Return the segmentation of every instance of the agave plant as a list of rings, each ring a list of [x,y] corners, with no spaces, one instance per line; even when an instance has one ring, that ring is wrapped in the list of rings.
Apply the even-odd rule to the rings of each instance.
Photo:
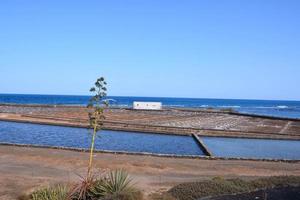
[[[73,187],[68,196],[68,200],[89,200],[93,199],[94,195],[92,191],[92,190],[94,187],[97,180],[95,175],[90,174],[90,175],[85,177],[81,176],[81,178],[80,182]]]
[[[129,177],[127,172],[123,170],[117,170],[115,171],[111,171],[108,175],[108,176],[103,179],[96,182],[92,191],[93,194],[98,197],[103,197],[120,194],[123,193],[128,193],[133,192],[136,190],[132,187],[131,183],[131,179]]]
[[[104,112],[104,108],[108,106],[109,101],[106,101],[102,99],[107,96],[106,92],[107,90],[106,86],[107,84],[104,78],[102,77],[98,78],[94,85],[90,90],[94,95],[90,100],[88,106],[88,108],[92,108],[92,109],[89,113],[89,120],[90,128],[93,129],[92,139],[91,143],[89,161],[87,175],[87,177],[91,176],[92,165],[93,161],[93,155],[95,143],[95,140],[97,132],[100,131],[103,125],[103,121],[105,120]]]
[[[127,172],[123,170],[117,170],[109,173],[107,176],[103,177],[90,176],[88,177],[81,177],[81,182],[74,187],[70,194],[69,199],[74,200],[88,200],[101,199],[113,196],[117,196],[121,194],[129,196],[127,195],[135,194],[137,190],[134,189],[131,184],[131,180],[129,177]]]

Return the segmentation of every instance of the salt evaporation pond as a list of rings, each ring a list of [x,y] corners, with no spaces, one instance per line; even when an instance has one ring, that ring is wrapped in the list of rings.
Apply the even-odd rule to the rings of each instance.
[[[257,139],[232,138],[216,137],[200,137],[206,145],[209,150],[214,154],[214,156],[220,157],[235,158],[254,158],[265,159],[263,158],[272,159],[283,159],[300,160],[300,141],[286,140]]]
[[[179,136],[156,134],[151,134],[120,131],[114,131],[102,130],[96,140],[95,148],[98,150],[125,151],[132,152],[141,152],[178,155],[204,155],[203,153],[193,138],[188,136]],[[37,145],[67,147],[88,149],[91,141],[91,131],[84,128],[77,128],[35,124],[8,122],[0,121],[0,143],[28,144]]]
[[[193,138],[189,136],[166,135],[158,134],[103,130],[97,136],[95,148],[98,150],[123,151],[132,152],[141,152],[165,154],[180,155],[204,155],[201,149]],[[60,147],[81,148],[88,149],[91,141],[91,131],[87,129],[57,126],[10,122],[0,121],[0,143],[10,143]],[[284,140],[256,139],[228,138],[220,137],[201,137],[204,143],[213,154],[218,157],[237,158],[279,159],[283,159],[300,160],[300,141]]]

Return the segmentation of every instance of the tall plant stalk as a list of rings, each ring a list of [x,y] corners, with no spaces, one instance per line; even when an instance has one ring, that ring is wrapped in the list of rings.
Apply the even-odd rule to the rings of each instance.
[[[95,96],[92,96],[89,102],[88,107],[90,109],[89,114],[89,123],[90,127],[93,131],[91,144],[90,151],[88,169],[87,174],[88,178],[91,174],[92,167],[93,161],[93,156],[95,145],[95,140],[97,132],[100,131],[103,125],[103,122],[105,118],[104,113],[104,109],[108,107],[108,102],[103,100],[103,98],[107,96],[106,91],[107,91],[105,79],[103,77],[99,77],[101,78],[98,78],[94,85],[90,90],[94,95]]]

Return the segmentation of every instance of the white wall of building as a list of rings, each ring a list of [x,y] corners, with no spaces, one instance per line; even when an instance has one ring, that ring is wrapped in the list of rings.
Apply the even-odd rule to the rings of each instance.
[[[142,110],[158,110],[162,109],[162,103],[160,102],[133,102],[133,109]]]

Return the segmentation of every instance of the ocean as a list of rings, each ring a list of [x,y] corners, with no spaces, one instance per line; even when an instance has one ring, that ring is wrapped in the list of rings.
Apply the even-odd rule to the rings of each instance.
[[[266,100],[251,100],[229,99],[217,99],[195,98],[177,98],[155,97],[130,97],[110,96],[109,99],[115,100],[110,102],[112,106],[125,107],[132,107],[133,101],[139,101],[162,102],[164,107],[189,108],[207,108],[224,109],[231,108],[238,112],[245,113],[272,116],[292,118],[300,118],[300,101]],[[35,104],[68,105],[87,105],[90,96],[61,95],[35,95],[13,94],[0,94],[0,103],[25,104]]]

